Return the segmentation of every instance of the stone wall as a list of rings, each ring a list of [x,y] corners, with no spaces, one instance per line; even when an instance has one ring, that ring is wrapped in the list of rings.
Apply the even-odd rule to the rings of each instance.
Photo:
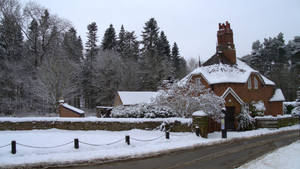
[[[166,123],[162,121],[157,121],[135,122],[137,123],[129,122],[131,123],[123,122],[119,122],[111,121],[113,122],[106,121],[108,122],[102,121],[26,121],[22,122],[0,121],[0,130],[22,130],[45,129],[49,129],[54,128],[68,130],[98,130],[119,131],[135,129],[142,129],[151,130],[161,128],[161,124],[165,124],[166,128],[173,132],[190,132],[192,129],[192,125],[188,123],[182,123],[179,121],[170,122]]]

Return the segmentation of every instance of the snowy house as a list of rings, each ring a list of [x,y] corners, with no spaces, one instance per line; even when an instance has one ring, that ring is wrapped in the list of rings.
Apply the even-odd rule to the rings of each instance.
[[[126,106],[135,105],[143,103],[151,103],[155,98],[157,94],[157,92],[143,91],[118,91],[115,97],[114,102],[114,106],[118,106],[122,105]]]
[[[212,90],[215,94],[224,98],[225,100],[226,112],[225,116],[226,126],[229,129],[234,129],[238,126],[237,117],[243,108],[248,109],[251,103],[263,102],[265,109],[264,115],[273,115],[275,116],[283,113],[282,107],[282,103],[285,99],[280,89],[275,89],[275,83],[264,76],[257,71],[253,69],[245,63],[236,58],[235,46],[233,42],[233,33],[229,23],[227,21],[226,24],[219,24],[219,29],[217,33],[217,38],[218,42],[216,50],[216,54],[209,59],[200,67],[194,70],[180,81],[178,82],[184,85],[188,82],[199,84],[201,83]]]
[[[84,111],[70,105],[64,102],[64,100],[59,100],[59,113],[60,117],[85,117],[85,113]]]

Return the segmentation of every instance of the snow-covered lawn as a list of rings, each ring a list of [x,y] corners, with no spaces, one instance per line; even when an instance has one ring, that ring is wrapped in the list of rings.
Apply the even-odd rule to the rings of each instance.
[[[209,134],[208,139],[198,137],[193,133],[170,133],[170,140],[165,140],[165,133],[160,131],[155,131],[139,130],[135,129],[127,131],[105,131],[101,130],[89,131],[78,131],[54,129],[44,130],[20,131],[0,131],[0,162],[0,166],[40,163],[45,162],[53,163],[62,162],[69,162],[81,160],[105,159],[116,158],[126,158],[144,155],[180,148],[185,148],[202,145],[208,145],[229,140],[235,138],[250,137],[287,130],[292,130],[299,129],[299,125],[293,125],[295,126],[286,127],[279,129],[261,129],[244,132],[228,132],[228,139],[221,139],[221,133],[217,132]],[[10,153],[10,146],[5,147],[1,147],[10,143],[14,139],[17,143],[17,153],[14,155]],[[56,148],[35,148],[25,147],[20,144],[34,146],[47,147],[64,144],[69,142],[69,144]],[[74,149],[73,138],[78,138],[80,142],[79,149]],[[130,135],[131,144],[127,145],[124,138],[126,135]],[[103,146],[94,146],[82,144],[83,142],[94,144],[100,144]],[[115,144],[108,145],[104,144],[113,143]]]
[[[271,153],[265,155],[242,166],[237,169],[300,169],[300,140],[296,142],[289,145],[278,149]]]

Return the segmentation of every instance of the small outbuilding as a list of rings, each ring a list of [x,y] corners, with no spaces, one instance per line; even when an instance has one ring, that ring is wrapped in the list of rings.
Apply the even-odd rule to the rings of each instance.
[[[60,100],[59,103],[59,113],[60,117],[85,117],[85,112],[82,110],[68,104],[63,101],[65,100]]]
[[[122,106],[120,105],[127,106],[136,105],[142,103],[149,103],[153,102],[158,92],[146,91],[118,91],[115,97],[114,102],[114,106]]]

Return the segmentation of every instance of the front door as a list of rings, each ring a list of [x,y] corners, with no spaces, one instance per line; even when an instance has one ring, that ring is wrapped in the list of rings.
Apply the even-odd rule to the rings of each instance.
[[[225,128],[228,130],[235,130],[234,121],[235,117],[234,119],[235,107],[233,106],[228,106],[227,108],[226,106],[225,121]]]

